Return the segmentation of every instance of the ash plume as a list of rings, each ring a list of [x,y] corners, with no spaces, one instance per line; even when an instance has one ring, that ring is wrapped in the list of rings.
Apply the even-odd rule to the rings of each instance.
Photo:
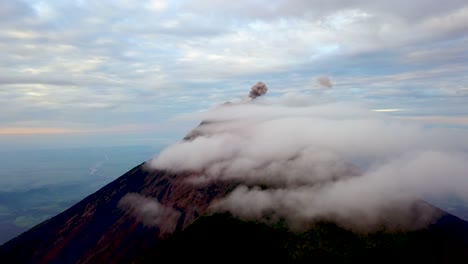
[[[331,221],[349,229],[364,232],[386,229],[409,230],[423,228],[439,217],[440,212],[420,201],[426,197],[452,195],[468,201],[468,142],[464,133],[440,128],[428,130],[421,125],[403,122],[372,111],[364,106],[344,103],[320,104],[315,103],[291,105],[291,94],[281,100],[236,104],[195,115],[194,118],[209,121],[196,128],[197,136],[189,140],[170,146],[148,162],[149,167],[177,172],[192,172],[187,180],[197,185],[221,181],[236,182],[239,186],[223,199],[213,202],[210,208],[214,211],[227,211],[243,219],[269,222],[284,218],[291,228],[301,230],[318,221]]]
[[[331,80],[328,76],[321,76],[317,78],[317,80],[318,84],[322,87],[331,88],[333,87],[333,84]]]
[[[249,98],[254,99],[258,97],[266,94],[268,89],[266,85],[263,82],[259,81],[252,87],[250,92],[249,94]]]

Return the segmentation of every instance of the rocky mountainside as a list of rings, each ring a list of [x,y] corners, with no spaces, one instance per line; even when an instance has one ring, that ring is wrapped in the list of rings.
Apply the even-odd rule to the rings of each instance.
[[[185,262],[204,263],[218,263],[222,259],[230,262],[249,263],[460,263],[468,258],[468,226],[466,222],[451,215],[446,214],[434,224],[425,229],[409,232],[378,232],[367,234],[358,234],[342,228],[332,223],[321,222],[317,223],[308,231],[299,233],[292,232],[280,223],[272,226],[256,222],[246,222],[237,219],[228,214],[217,214],[201,217],[183,231],[174,235],[149,251],[138,259],[135,263],[181,263]]]
[[[204,212],[212,200],[225,195],[231,189],[228,184],[214,184],[204,187],[196,188],[184,181],[183,175],[176,175],[161,171],[147,172],[141,164],[114,181],[62,213],[24,233],[0,247],[0,259],[9,259],[8,263],[129,263],[148,249],[159,244],[160,240],[167,236],[168,232],[179,231],[186,227]],[[132,213],[121,209],[119,202],[128,193],[137,193],[144,197],[155,197],[162,205],[172,208],[178,212],[177,219],[163,220],[157,225],[151,226],[146,225]]]
[[[280,222],[273,226],[255,222],[244,222],[226,214],[204,214],[211,201],[224,196],[236,186],[232,184],[220,183],[202,187],[195,187],[185,181],[184,175],[177,175],[161,171],[147,172],[143,164],[136,167],[116,180],[62,213],[24,233],[0,247],[0,258],[7,263],[147,263],[157,261],[163,263],[178,261],[195,261],[216,262],[220,257],[249,262],[254,261],[280,260],[284,262],[299,263],[315,260],[353,262],[371,261],[379,258],[383,261],[425,260],[430,261],[442,261],[468,257],[468,223],[456,217],[446,213],[435,223],[426,229],[412,232],[380,232],[372,234],[355,234],[330,223],[319,223],[306,232],[300,233],[291,232]],[[128,193],[137,193],[143,197],[152,197],[159,201],[161,205],[172,208],[177,212],[176,219],[162,219],[156,226],[147,225],[142,219],[128,211],[123,210],[119,203]]]

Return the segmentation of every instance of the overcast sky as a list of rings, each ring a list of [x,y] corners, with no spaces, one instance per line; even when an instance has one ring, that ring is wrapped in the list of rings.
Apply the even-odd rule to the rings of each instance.
[[[0,8],[0,147],[57,145],[66,144],[154,144],[179,139],[192,124],[181,124],[171,119],[179,114],[201,110],[225,101],[246,96],[251,86],[260,80],[268,84],[270,97],[290,92],[314,94],[321,100],[358,102],[372,109],[404,110],[392,113],[407,119],[459,127],[468,127],[468,2],[464,0],[407,0],[379,1],[373,0],[327,1],[305,0],[249,0],[225,1],[205,0],[183,1],[89,1],[85,0],[69,1],[1,0]],[[323,80],[331,80],[332,88],[322,85]]]

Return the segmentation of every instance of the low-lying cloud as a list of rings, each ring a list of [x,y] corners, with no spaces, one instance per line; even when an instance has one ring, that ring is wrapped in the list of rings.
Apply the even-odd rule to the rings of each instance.
[[[151,197],[146,197],[136,193],[128,193],[118,202],[118,208],[135,218],[145,226],[150,227],[156,227],[160,228],[160,232],[163,236],[171,233],[176,230],[177,221],[180,216],[180,213],[174,209],[161,204],[155,199]]]
[[[381,229],[417,229],[430,224],[440,212],[419,200],[423,198],[448,195],[455,195],[468,201],[468,144],[463,133],[439,129],[428,129],[413,123],[407,123],[391,118],[358,105],[340,103],[326,104],[306,104],[292,105],[290,94],[286,100],[267,101],[251,101],[221,106],[194,117],[207,121],[193,131],[197,136],[169,147],[148,163],[152,168],[180,172],[192,172],[192,176],[187,179],[195,184],[208,184],[214,181],[233,181],[239,183],[238,187],[226,197],[211,204],[211,210],[227,211],[246,220],[274,221],[283,218],[293,229],[307,228],[308,224],[322,220],[335,222],[347,228],[362,231],[373,231]]]

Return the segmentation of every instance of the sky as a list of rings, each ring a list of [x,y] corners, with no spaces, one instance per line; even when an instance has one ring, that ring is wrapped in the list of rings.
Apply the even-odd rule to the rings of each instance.
[[[22,1],[2,0],[0,5],[0,146],[2,150],[25,148],[51,148],[63,146],[160,144],[178,140],[197,123],[183,122],[176,118],[181,114],[200,111],[232,99],[245,97],[252,85],[259,81],[266,82],[271,97],[290,93],[311,95],[324,102],[358,102],[367,106],[408,120],[452,127],[468,128],[468,3],[463,0],[442,1],[437,0],[391,1],[361,0],[342,1],[290,0],[221,1],[207,0],[179,1],[131,1],[125,0],[103,1],[38,1],[34,0]]]

